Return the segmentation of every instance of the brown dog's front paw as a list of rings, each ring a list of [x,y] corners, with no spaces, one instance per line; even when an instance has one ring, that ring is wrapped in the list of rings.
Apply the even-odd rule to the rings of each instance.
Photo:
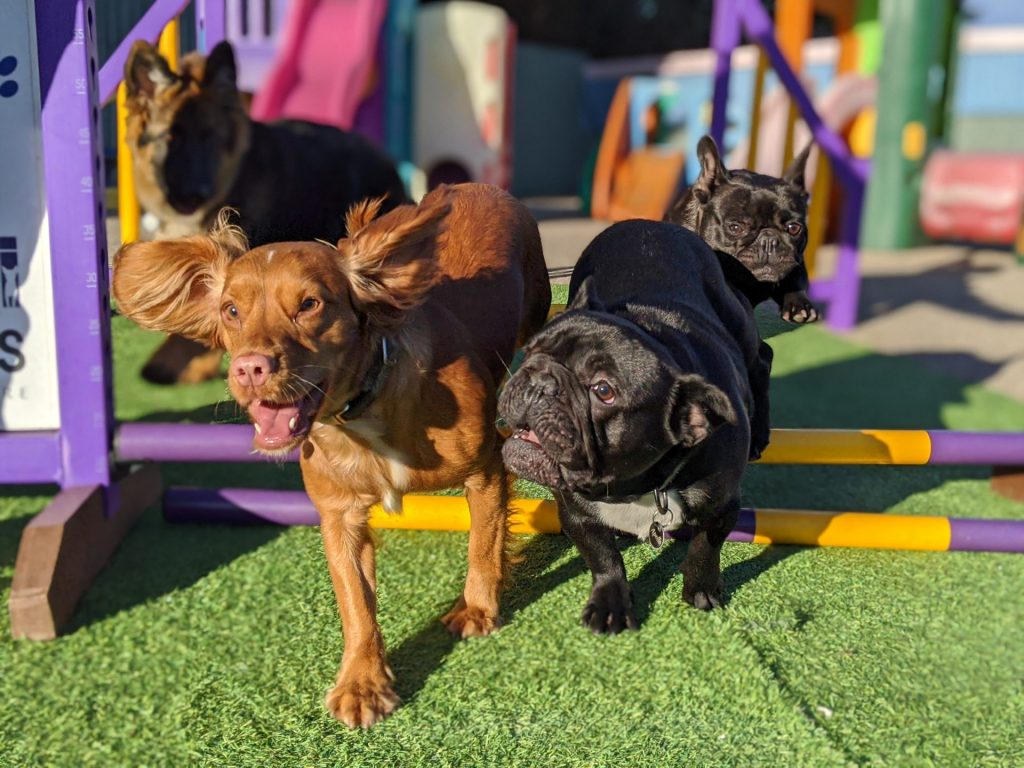
[[[780,314],[783,320],[796,324],[806,324],[815,322],[821,317],[806,294],[802,292],[795,292],[784,295]]]
[[[455,636],[463,638],[478,636],[486,636],[499,629],[502,625],[500,616],[480,608],[469,607],[461,597],[454,607],[440,619],[450,633]]]
[[[351,728],[369,728],[382,720],[397,708],[401,700],[393,690],[390,680],[386,678],[380,679],[340,680],[326,695],[325,706],[334,717]]]

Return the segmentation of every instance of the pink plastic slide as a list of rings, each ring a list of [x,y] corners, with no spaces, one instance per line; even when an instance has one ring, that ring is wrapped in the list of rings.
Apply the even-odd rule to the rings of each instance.
[[[387,9],[387,0],[291,0],[278,54],[263,86],[253,99],[251,114],[254,119],[264,121],[285,118],[302,119],[349,129],[353,127],[360,104],[369,93],[376,60],[376,48]]]

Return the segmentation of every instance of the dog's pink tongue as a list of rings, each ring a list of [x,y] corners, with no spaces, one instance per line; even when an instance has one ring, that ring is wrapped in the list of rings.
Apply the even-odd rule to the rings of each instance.
[[[266,403],[260,400],[256,400],[249,407],[249,413],[255,424],[254,444],[258,447],[273,448],[289,442],[294,436],[294,429],[290,424],[294,418],[296,425],[299,420],[299,409],[297,404],[280,404]]]

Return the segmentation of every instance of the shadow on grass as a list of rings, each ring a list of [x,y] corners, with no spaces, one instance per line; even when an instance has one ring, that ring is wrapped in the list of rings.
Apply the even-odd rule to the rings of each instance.
[[[147,511],[122,543],[107,566],[87,593],[68,630],[72,632],[134,607],[190,587],[207,575],[243,555],[259,548],[283,533],[284,527],[264,525],[238,526],[166,523],[157,507]],[[164,488],[174,485],[195,485],[209,487],[240,486],[279,489],[301,489],[302,485],[297,465],[252,464],[167,464],[160,466]]]
[[[513,566],[509,585],[502,598],[501,608],[503,620],[507,625],[522,610],[556,587],[584,572],[585,566],[578,556],[548,571],[551,565],[561,559],[572,546],[568,539],[561,535],[536,535],[527,540],[515,553],[520,562]],[[387,654],[397,680],[396,685],[397,691],[404,701],[408,702],[415,698],[433,672],[439,668],[458,642],[437,619],[433,617],[416,634],[408,638]]]
[[[506,623],[513,621],[518,614],[545,595],[578,576],[587,573],[586,565],[568,538],[562,535],[536,536],[529,539],[519,551],[521,562],[514,568],[510,584],[502,600],[502,614]],[[414,635],[389,652],[389,660],[397,678],[396,689],[404,701],[411,702],[424,686],[430,675],[440,667],[459,641],[451,636],[438,619],[431,619]],[[665,549],[643,567],[631,584],[636,614],[642,630],[654,603],[669,586],[685,556],[688,544],[681,542],[671,542]],[[795,548],[768,547],[754,557],[728,567],[723,574],[727,596],[799,549]],[[621,552],[645,544],[624,535],[617,540]],[[589,587],[581,590],[575,611],[582,612],[588,593]],[[571,550],[572,556],[553,568]],[[679,595],[679,608],[685,607]],[[577,631],[588,631],[581,625]]]
[[[31,517],[24,517],[0,520],[0,592],[10,587],[15,562],[22,534]]]
[[[861,280],[860,315],[863,322],[893,312],[925,299],[930,303],[982,318],[1000,322],[1012,322],[1024,319],[1024,313],[1010,311],[984,300],[973,287],[971,278],[1017,269],[1015,259],[1010,249],[1005,249],[1005,254],[994,253],[1000,248],[987,246],[983,249],[967,247],[958,258],[929,269],[911,274],[876,275],[866,276]],[[979,263],[978,255],[999,258],[1000,263]]]
[[[143,604],[156,600],[192,586],[208,574],[271,541],[283,532],[284,528],[267,526],[178,525],[164,522],[159,510],[151,509],[129,535],[86,595],[66,632],[71,633]]]

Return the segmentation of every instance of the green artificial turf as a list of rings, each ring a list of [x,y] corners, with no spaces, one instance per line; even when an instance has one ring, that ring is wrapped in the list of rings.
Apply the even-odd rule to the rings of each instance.
[[[639,543],[624,548],[642,622],[641,631],[612,638],[593,637],[577,623],[590,581],[580,559],[562,536],[522,538],[523,557],[504,602],[505,628],[490,638],[453,642],[436,619],[459,595],[465,570],[466,534],[390,531],[379,534],[380,618],[404,706],[369,732],[350,732],[326,715],[321,697],[333,680],[343,641],[317,530],[168,525],[150,510],[85,597],[68,632],[54,643],[11,642],[6,611],[0,624],[0,764],[63,766],[493,766],[842,766],[1024,766],[1024,556],[991,554],[887,552],[725,544],[722,563],[730,602],[725,610],[705,615],[680,605],[682,544],[657,554]],[[791,331],[762,316],[775,351],[774,422],[781,426],[1024,429],[1024,405],[929,371],[916,363],[871,353],[815,327]],[[750,505],[989,517],[1024,517],[1024,509],[990,493],[985,468],[754,467],[744,487]],[[118,416],[156,420],[234,420],[221,384],[163,390],[140,382],[136,372],[159,338],[114,319]],[[0,595],[6,603],[18,540],[26,521],[49,499],[46,490],[6,489],[0,500]],[[167,482],[301,487],[295,467],[168,466]]]

